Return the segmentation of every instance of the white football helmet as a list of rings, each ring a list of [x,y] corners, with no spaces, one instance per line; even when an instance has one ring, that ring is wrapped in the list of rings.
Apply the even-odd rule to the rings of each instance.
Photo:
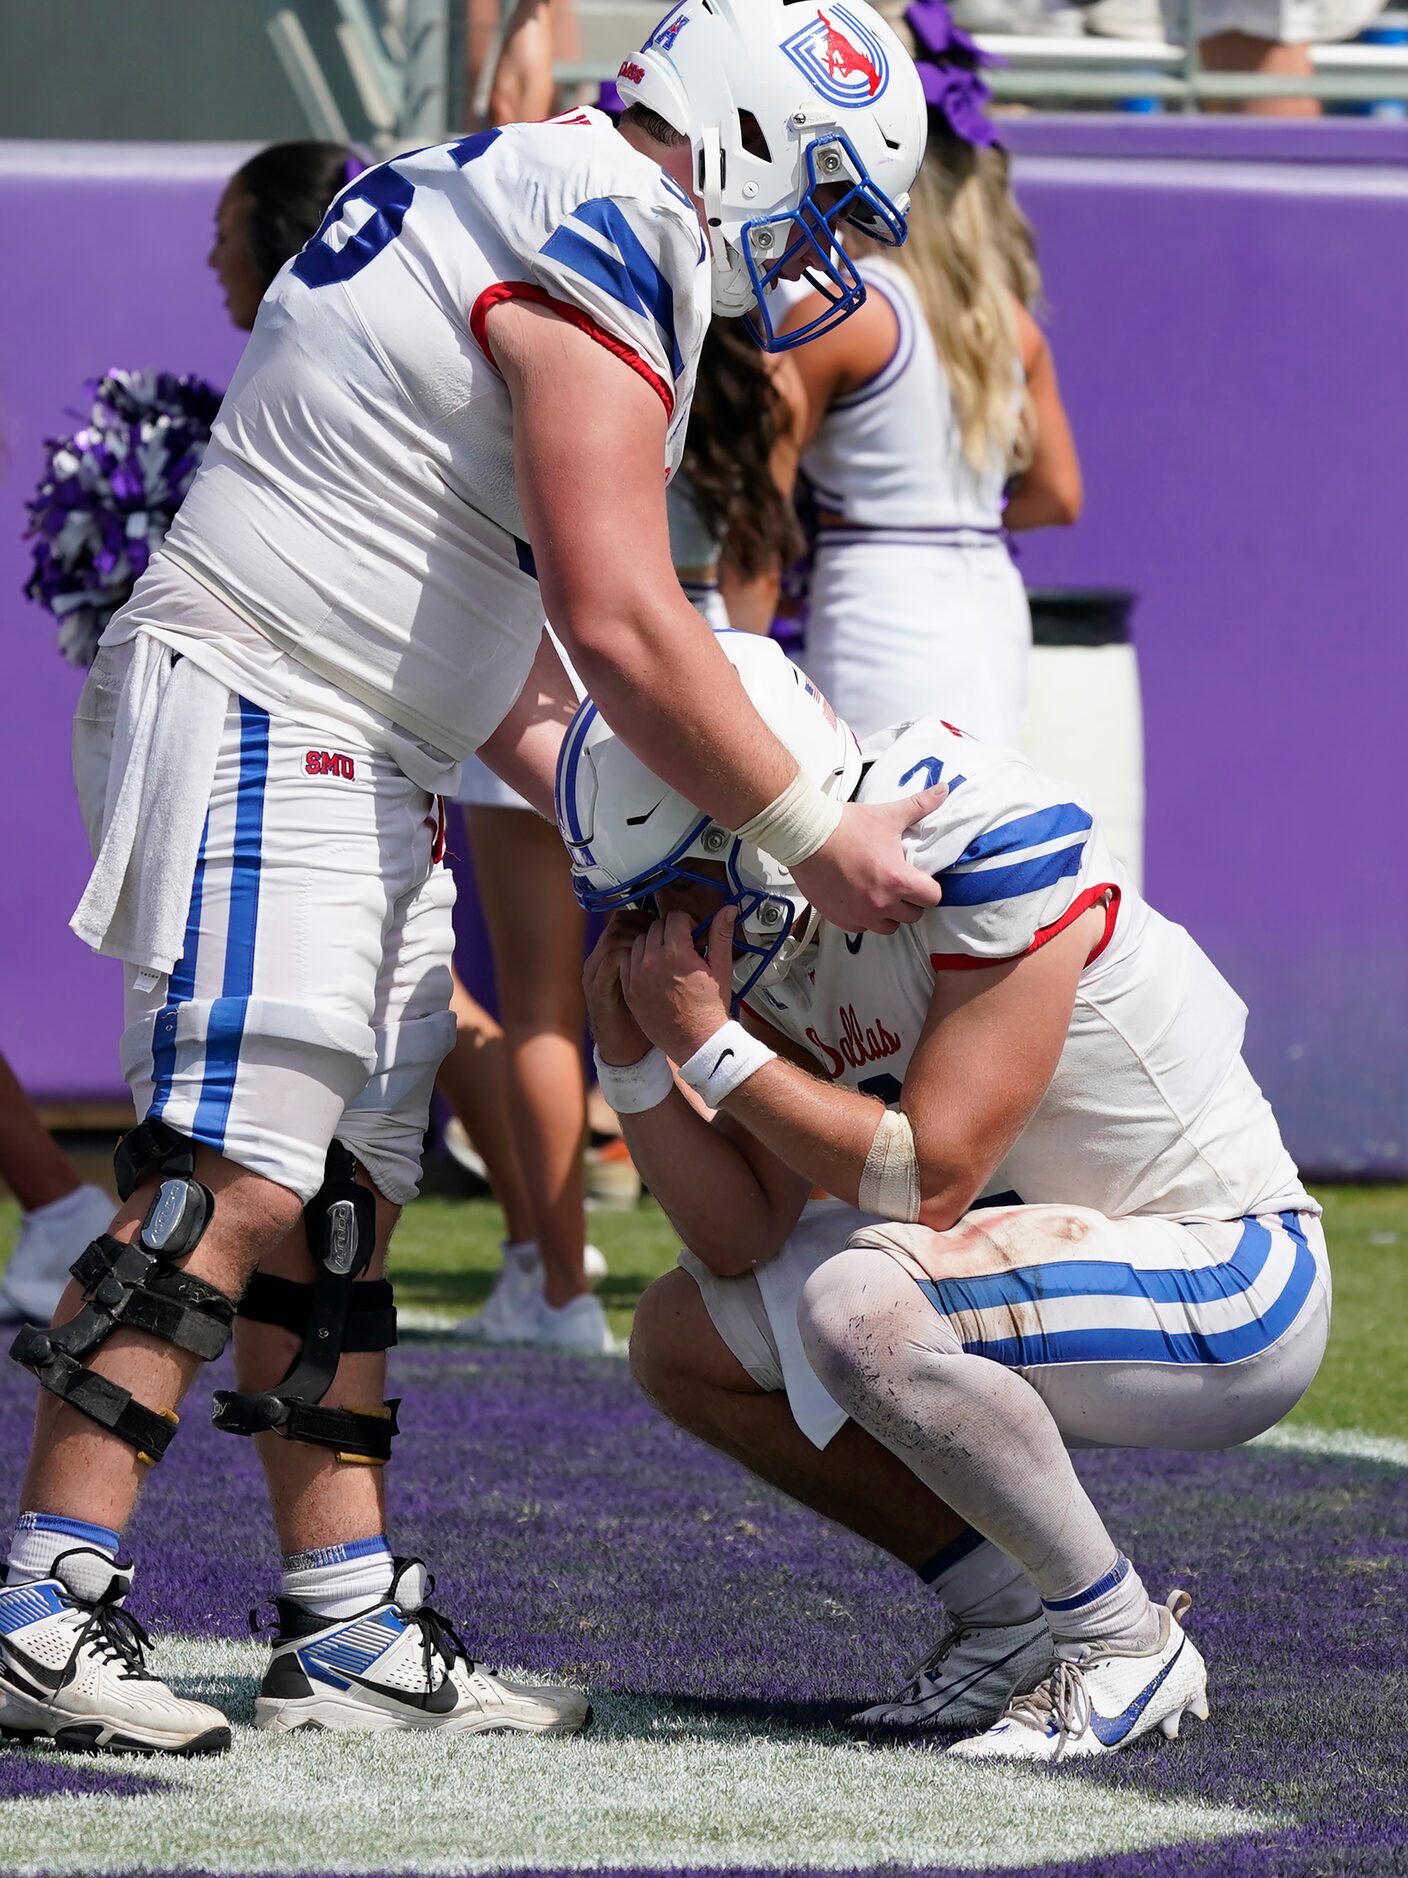
[[[650,910],[654,893],[676,881],[702,882],[715,889],[723,883],[698,869],[702,861],[723,864],[728,902],[736,906],[734,993],[737,1001],[785,976],[815,932],[816,918],[789,875],[777,862],[720,825],[658,779],[613,732],[589,697],[576,712],[561,748],[556,775],[556,814],[572,863],[574,892],[587,911]],[[798,761],[800,768],[826,795],[848,801],[860,779],[861,759],[856,739],[812,683],[769,638],[726,629],[715,635],[761,718]]]
[[[771,352],[804,343],[854,312],[865,298],[864,284],[834,235],[847,222],[889,246],[906,240],[909,190],[924,156],[928,119],[920,78],[910,56],[889,26],[865,0],[677,0],[638,52],[623,61],[615,83],[623,100],[652,110],[691,140],[696,195],[703,201],[712,250],[714,312],[727,318],[750,314],[758,343]],[[778,335],[767,296],[781,279],[797,277],[799,264],[830,305],[796,333]],[[840,185],[836,201],[817,196]]]

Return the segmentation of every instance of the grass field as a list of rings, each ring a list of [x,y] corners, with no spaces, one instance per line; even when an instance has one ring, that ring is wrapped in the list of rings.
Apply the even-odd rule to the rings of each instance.
[[[441,1579],[436,1598],[483,1658],[589,1687],[598,1721],[580,1740],[264,1737],[240,1727],[230,1755],[190,1765],[62,1756],[39,1748],[0,1750],[0,1874],[323,1874],[606,1871],[703,1874],[1005,1871],[1017,1878],[1400,1878],[1408,1869],[1402,1718],[1408,1708],[1401,1616],[1408,1594],[1408,1405],[1402,1352],[1408,1313],[1408,1196],[1403,1189],[1322,1189],[1338,1288],[1334,1334],[1322,1374],[1277,1443],[1208,1456],[1097,1451],[1078,1457],[1083,1479],[1154,1588],[1185,1584],[1195,1597],[1190,1629],[1209,1660],[1214,1719],[1182,1738],[1052,1774],[983,1770],[944,1757],[942,1736],[917,1745],[849,1732],[847,1712],[898,1682],[942,1627],[931,1593],[893,1562],[781,1498],[659,1419],[634,1389],[623,1363],[475,1349],[434,1333],[484,1297],[496,1262],[498,1219],[487,1203],[428,1198],[409,1212],[394,1249],[398,1292],[416,1328],[393,1358],[403,1431],[388,1482],[395,1543],[428,1558]],[[201,1396],[231,1379],[224,1359],[195,1392],[167,1461],[152,1473],[127,1538],[139,1565],[133,1608],[160,1638],[154,1662],[176,1684],[246,1721],[264,1658],[244,1613],[272,1588],[275,1561],[253,1447],[212,1430]],[[605,1293],[619,1335],[642,1287],[675,1256],[667,1225],[646,1205],[590,1222],[612,1265]],[[29,1379],[0,1361],[0,1503],[14,1504],[33,1409]]]

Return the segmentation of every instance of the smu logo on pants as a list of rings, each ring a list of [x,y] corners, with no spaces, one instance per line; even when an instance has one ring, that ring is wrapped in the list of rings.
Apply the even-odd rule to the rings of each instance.
[[[343,753],[324,750],[308,750],[305,757],[304,768],[308,775],[328,775],[351,781],[355,781],[355,763],[352,757]]]
[[[835,5],[828,11],[818,9],[815,18],[780,47],[825,101],[840,108],[858,108],[872,103],[882,95],[888,83],[889,62],[880,40],[842,5]]]

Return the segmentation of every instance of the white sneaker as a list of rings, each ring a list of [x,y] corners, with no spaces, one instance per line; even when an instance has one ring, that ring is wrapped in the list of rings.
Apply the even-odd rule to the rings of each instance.
[[[587,1243],[584,1248],[584,1273],[587,1283],[594,1288],[608,1275],[608,1265],[604,1253],[592,1243]]]
[[[483,1308],[455,1324],[452,1334],[495,1345],[529,1342],[534,1339],[542,1298],[543,1268],[534,1248],[504,1247],[504,1262]]]
[[[590,1293],[577,1296],[564,1307],[554,1308],[541,1301],[532,1340],[536,1348],[584,1354],[602,1355],[615,1353],[616,1345],[600,1301]]]
[[[955,1744],[948,1752],[969,1758],[996,1758],[1048,1761],[1104,1755],[1127,1746],[1157,1726],[1168,1739],[1176,1738],[1183,1715],[1190,1713],[1202,1721],[1208,1718],[1205,1663],[1179,1623],[1192,1602],[1186,1592],[1174,1591],[1165,1606],[1157,1606],[1160,1638],[1149,1651],[1133,1653],[1098,1644],[1058,1645],[1056,1659],[1042,1680],[1012,1699],[1001,1719],[985,1733]]]
[[[578,1690],[513,1684],[473,1664],[454,1627],[423,1602],[434,1584],[421,1561],[399,1560],[388,1599],[352,1618],[334,1621],[315,1615],[293,1599],[277,1598],[278,1634],[254,1710],[254,1727],[279,1732],[328,1729],[358,1732],[438,1728],[457,1735],[508,1730],[545,1734],[576,1733],[592,1718],[589,1701]]]
[[[179,1697],[145,1667],[146,1631],[121,1604],[131,1585],[131,1573],[94,1548],[79,1547],[60,1555],[51,1578],[0,1589],[0,1732],[26,1739],[49,1737],[58,1747],[88,1751],[164,1753],[187,1756],[225,1751],[230,1746],[230,1725],[220,1710]]]
[[[443,1145],[456,1164],[478,1184],[486,1188],[490,1186],[487,1166],[458,1117],[451,1116],[445,1125],[442,1135]]]
[[[116,1211],[115,1202],[95,1186],[83,1186],[60,1202],[21,1217],[21,1225],[0,1286],[0,1320],[19,1320],[43,1326],[49,1324],[69,1276],[69,1267],[94,1239],[108,1230]]]
[[[1055,1647],[1043,1612],[1020,1624],[979,1626],[954,1624],[897,1695],[849,1717],[851,1725],[921,1729],[926,1728],[985,1727],[999,1719],[1016,1689],[1026,1688],[1049,1669]]]

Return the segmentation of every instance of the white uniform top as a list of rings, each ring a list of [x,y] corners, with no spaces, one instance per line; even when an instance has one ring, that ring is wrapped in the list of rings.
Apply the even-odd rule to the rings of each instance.
[[[1051,1085],[984,1192],[1034,1203],[1085,1205],[1109,1217],[1143,1214],[1214,1221],[1285,1210],[1319,1211],[1303,1189],[1268,1104],[1240,1056],[1247,1009],[1185,930],[1150,909],[1110,856],[1088,810],[1011,750],[966,737],[935,719],[922,719],[862,743],[868,765],[857,799],[882,802],[942,779],[952,793],[909,839],[910,857],[940,880],[944,898],[919,921],[887,937],[822,926],[810,973],[800,965],[782,986],[752,995],[756,1012],[812,1053],[830,1079],[896,1104],[929,1008],[937,970],[965,970],[1033,951],[1093,905],[1106,905],[1106,926],[1080,977],[1068,1035]]]
[[[1001,524],[1007,462],[998,456],[979,473],[964,454],[949,383],[913,283],[900,263],[868,258],[858,267],[868,289],[892,304],[898,323],[896,350],[885,368],[872,380],[830,406],[800,464],[822,506],[853,524],[873,527],[996,530]]]
[[[544,124],[512,126],[396,158],[360,175],[334,202],[319,232],[273,283],[217,420],[207,454],[164,548],[277,647],[456,761],[474,749],[500,722],[521,689],[544,626],[514,480],[511,399],[492,361],[485,317],[505,298],[547,304],[616,353],[656,390],[670,416],[666,471],[678,466],[710,299],[705,246],[694,205],[656,163],[632,149],[601,113],[581,109]]]

